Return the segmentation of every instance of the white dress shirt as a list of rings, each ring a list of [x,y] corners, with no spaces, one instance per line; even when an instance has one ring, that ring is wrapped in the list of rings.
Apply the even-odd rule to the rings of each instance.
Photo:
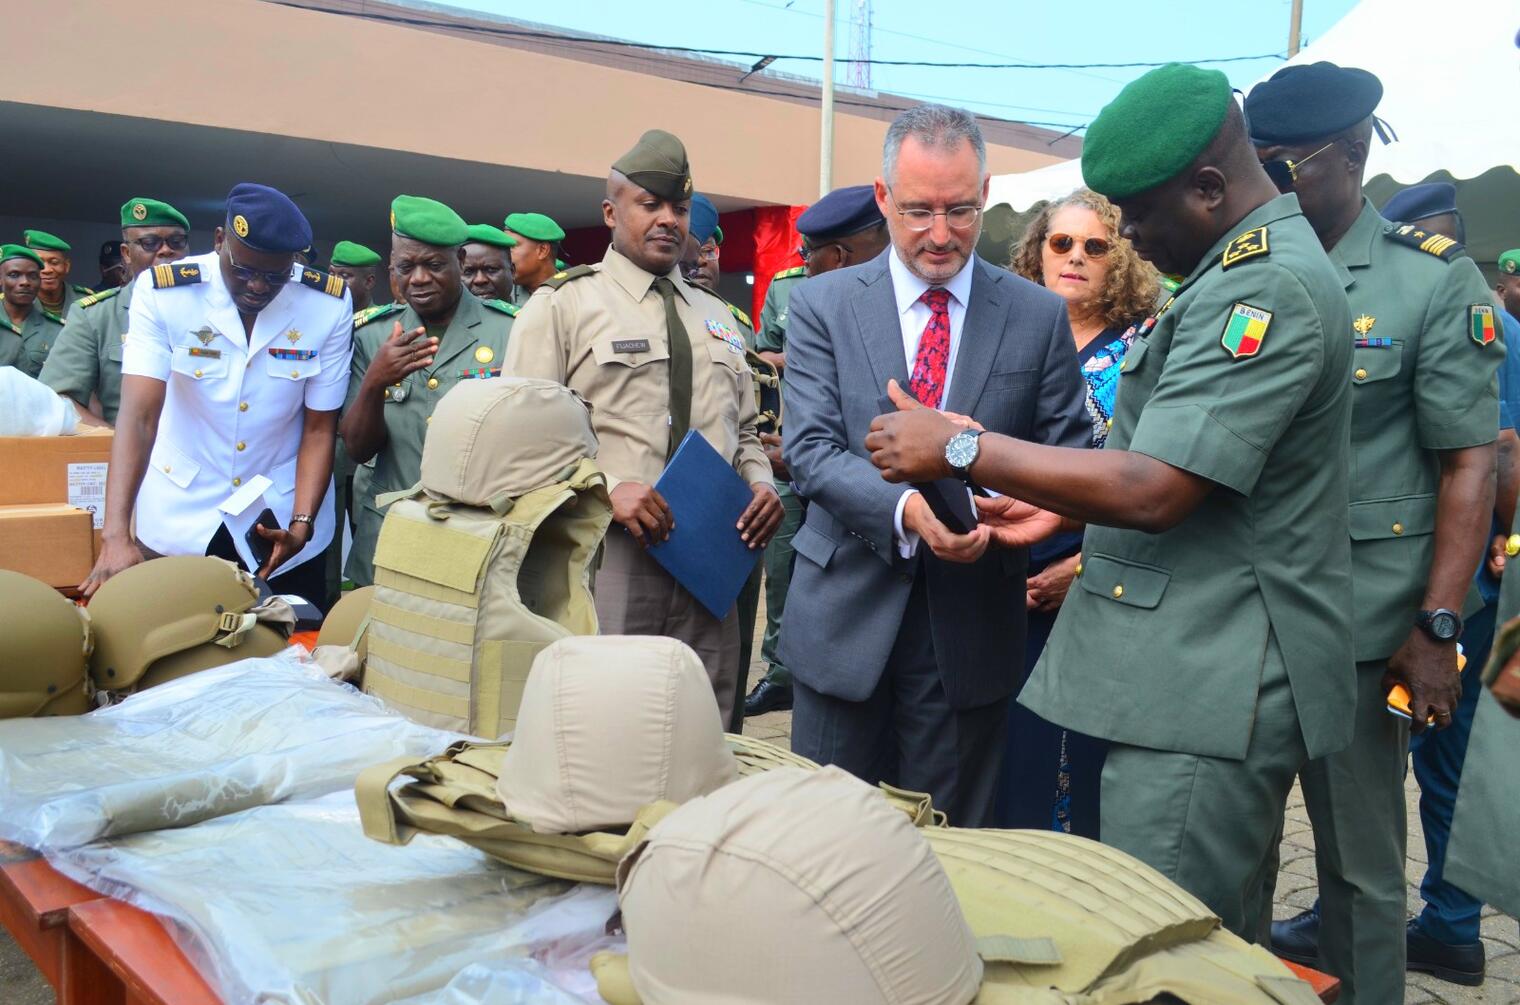
[[[224,520],[248,568],[257,568],[243,536],[266,505],[287,529],[294,509],[297,455],[304,427],[304,410],[332,411],[342,407],[347,389],[352,348],[352,307],[346,289],[337,297],[300,283],[301,265],[293,266],[293,278],[257,317],[251,337],[246,337],[240,315],[222,278],[216,253],[182,259],[173,268],[198,267],[200,280],[156,289],[152,269],[136,278],[123,353],[123,374],[163,380],[167,386],[156,438],[136,503],[137,537],[160,555],[202,554]],[[331,481],[306,546],[277,571],[287,572],[324,551],[335,530]],[[263,484],[260,475],[270,482],[261,494],[250,491]]]
[[[889,271],[899,317],[907,370],[911,379],[921,338],[932,317],[932,309],[920,299],[930,287],[929,283],[909,270],[894,247],[889,257]],[[942,399],[937,406],[943,409],[948,399],[971,289],[975,257],[973,253],[959,272],[941,285],[950,294],[947,308],[949,316],[950,342]],[[894,516],[894,526],[900,554],[905,558],[913,557],[919,542],[919,534],[904,530],[902,519],[907,500],[916,490],[907,488],[898,499]]]

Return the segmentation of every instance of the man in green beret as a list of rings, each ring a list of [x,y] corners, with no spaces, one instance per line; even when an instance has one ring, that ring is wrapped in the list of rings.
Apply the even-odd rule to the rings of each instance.
[[[66,282],[71,269],[71,246],[56,235],[38,230],[30,229],[23,232],[23,244],[38,254],[42,261],[41,282],[38,299],[43,308],[65,319],[74,301],[81,297],[90,295],[93,291],[87,287]]]
[[[374,313],[355,329],[351,378],[339,432],[350,456],[360,465],[374,459],[374,474],[362,498],[356,499],[357,525],[345,575],[359,587],[373,583],[373,560],[383,515],[374,498],[412,486],[419,480],[422,449],[428,422],[439,400],[460,380],[499,376],[517,308],[498,300],[482,300],[463,287],[462,269],[468,226],[450,207],[431,199],[402,194],[392,202],[390,268],[403,300]]]
[[[1341,1001],[1352,1004],[1398,1002],[1403,994],[1406,943],[1411,966],[1475,984],[1482,980],[1483,949],[1478,936],[1479,904],[1469,898],[1437,896],[1449,817],[1433,810],[1431,800],[1452,800],[1475,702],[1461,709],[1462,679],[1456,672],[1458,640],[1465,640],[1475,679],[1492,637],[1494,610],[1486,610],[1473,580],[1485,550],[1494,499],[1499,406],[1497,372],[1505,351],[1485,279],[1458,242],[1421,223],[1394,224],[1380,214],[1361,189],[1382,83],[1365,70],[1322,62],[1284,68],[1252,89],[1244,104],[1257,154],[1281,191],[1294,194],[1344,281],[1352,319],[1339,333],[1353,348],[1350,513],[1357,690],[1352,744],[1306,765],[1300,779],[1315,842],[1321,905],[1272,927],[1272,947],[1278,954],[1325,970],[1342,980]],[[1407,927],[1405,778],[1412,746],[1432,867],[1421,890],[1433,903]],[[1408,690],[1413,721],[1388,714],[1386,696],[1395,683]],[[1451,204],[1446,199],[1412,216],[1423,221]],[[1464,617],[1475,630],[1464,637]]]
[[[1498,277],[1495,284],[1495,291],[1507,311],[1512,315],[1519,317],[1520,305],[1520,249],[1512,249],[1500,255],[1496,264]]]
[[[41,306],[39,298],[43,263],[39,253],[16,243],[0,246],[0,304],[4,309],[5,326],[0,331],[0,365],[14,365],[33,378],[38,376],[63,325],[63,318]]]
[[[1114,201],[1123,214],[1121,233],[1159,270],[1187,277],[1138,329],[1126,361],[1107,449],[1096,451],[1046,446],[967,428],[932,410],[911,407],[876,419],[865,445],[889,482],[925,482],[956,474],[1005,495],[977,503],[996,543],[1022,547],[1066,522],[1088,523],[1078,580],[1019,700],[1048,721],[1111,741],[1101,790],[1103,840],[1153,866],[1202,900],[1239,936],[1256,939],[1262,919],[1262,878],[1295,776],[1305,763],[1349,744],[1355,705],[1348,505],[1351,321],[1340,279],[1292,194],[1280,195],[1256,158],[1226,76],[1219,72],[1171,63],[1131,82],[1089,127],[1081,158],[1085,183]]]
[[[487,224],[477,224],[469,226],[469,236],[463,248],[464,256],[463,274],[466,286],[474,295],[484,300],[511,301],[513,282],[512,264],[509,252],[519,243],[498,228]]]
[[[130,199],[121,206],[122,259],[129,281],[128,285],[88,296],[76,302],[38,378],[72,402],[84,423],[115,425],[121,397],[123,347],[135,284],[129,282],[153,266],[178,261],[188,253],[189,221],[170,204],[144,197]]]
[[[563,269],[562,263],[557,262],[558,243],[564,239],[565,232],[552,218],[540,213],[512,213],[504,219],[504,231],[518,243],[510,252],[516,285],[513,302],[522,305],[537,287]]]
[[[341,240],[334,247],[329,272],[343,279],[353,300],[355,326],[362,324],[367,317],[365,313],[372,305],[374,288],[382,265],[382,257],[370,248],[352,241]]]
[[[749,549],[762,549],[779,526],[782,511],[755,425],[757,409],[743,336],[725,302],[683,277],[680,265],[687,240],[692,184],[685,148],[675,135],[652,129],[611,167],[602,209],[612,240],[600,264],[572,268],[543,282],[524,309],[504,367],[507,374],[560,381],[589,400],[599,443],[598,462],[608,476],[615,528],[608,532],[595,584],[598,619],[602,633],[664,635],[686,641],[704,661],[724,723],[730,723],[738,697],[739,637],[737,609],[731,607],[723,618],[714,617],[644,549],[675,534],[670,506],[653,486],[687,431],[698,431],[751,488],[752,499],[736,523]]]

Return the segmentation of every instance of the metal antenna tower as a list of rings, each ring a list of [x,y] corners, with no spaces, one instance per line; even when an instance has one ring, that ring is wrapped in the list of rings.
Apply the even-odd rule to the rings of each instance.
[[[864,90],[871,90],[871,68],[872,0],[853,0],[851,17],[852,25],[847,82],[848,86]]]

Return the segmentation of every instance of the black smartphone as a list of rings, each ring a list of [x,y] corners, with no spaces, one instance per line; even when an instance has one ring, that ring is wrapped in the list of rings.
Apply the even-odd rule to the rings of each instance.
[[[257,533],[257,527],[261,526],[273,531],[282,529],[272,511],[266,507],[259,515],[254,525],[246,532],[245,539],[253,556],[256,560],[256,568],[250,571],[256,572],[268,562],[273,550],[273,544]]]
[[[978,522],[974,506],[968,493],[968,483],[953,477],[948,477],[927,483],[912,483],[912,487],[919,491],[937,519],[955,534],[969,534],[976,528]],[[894,413],[898,408],[889,396],[884,395],[879,398],[878,406],[882,414]]]

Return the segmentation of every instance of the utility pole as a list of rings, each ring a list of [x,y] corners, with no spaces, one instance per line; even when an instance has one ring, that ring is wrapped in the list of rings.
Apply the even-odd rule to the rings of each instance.
[[[1292,0],[1290,16],[1290,30],[1287,54],[1290,59],[1299,52],[1301,41],[1301,24],[1303,0]]]
[[[824,23],[820,159],[820,197],[827,194],[832,188],[834,96],[834,42],[835,0],[824,0]]]

